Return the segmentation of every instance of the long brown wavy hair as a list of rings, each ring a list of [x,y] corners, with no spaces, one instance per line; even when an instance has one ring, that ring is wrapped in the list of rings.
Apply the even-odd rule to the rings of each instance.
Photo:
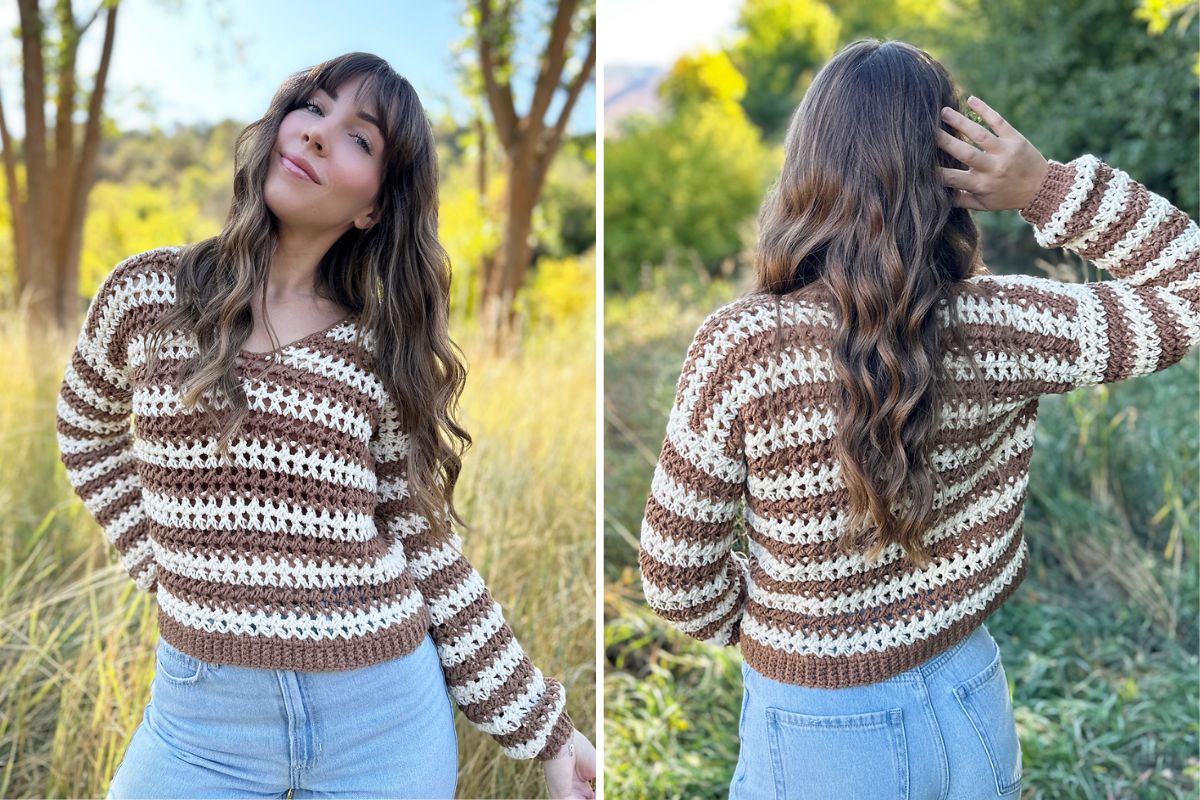
[[[927,567],[931,555],[921,537],[941,516],[934,508],[935,484],[945,486],[930,458],[945,392],[964,393],[942,363],[944,352],[966,353],[977,382],[982,374],[954,317],[956,293],[980,296],[980,288],[965,281],[974,274],[990,274],[980,259],[979,232],[968,210],[952,205],[952,190],[941,182],[937,167],[965,168],[935,143],[938,127],[958,135],[940,119],[941,107],[960,108],[960,96],[945,68],[924,51],[905,42],[862,39],[846,45],[818,72],[793,116],[786,135],[784,167],[761,207],[754,293],[774,295],[781,326],[781,296],[812,298],[832,308],[835,325],[830,355],[839,387],[835,450],[849,494],[849,521],[836,546],[840,552],[869,550],[865,558],[875,560],[889,544],[898,544],[916,566]],[[986,407],[984,419],[991,418],[991,396],[983,390]],[[944,312],[951,325],[938,322]]]
[[[461,351],[448,334],[450,262],[438,239],[438,162],[431,125],[412,85],[378,56],[354,51],[289,76],[277,90],[265,114],[242,131],[236,141],[232,204],[220,234],[183,249],[178,263],[175,304],[151,327],[146,370],[153,371],[166,337],[179,330],[195,332],[200,354],[180,368],[183,404],[194,408],[204,397],[207,416],[218,432],[218,453],[229,459],[229,442],[249,414],[246,396],[234,373],[236,355],[252,333],[252,298],[263,291],[277,238],[277,221],[264,200],[264,185],[281,120],[319,89],[335,91],[344,81],[362,75],[358,96],[373,104],[383,141],[383,164],[375,224],[364,231],[352,225],[319,260],[316,293],[358,316],[355,357],[366,365],[364,336],[373,337],[371,365],[398,407],[401,426],[409,436],[408,489],[415,505],[442,541],[450,537],[449,518],[463,525],[452,500],[464,453],[472,438],[454,419],[466,374]],[[211,389],[225,396],[233,408],[221,419],[208,399]]]

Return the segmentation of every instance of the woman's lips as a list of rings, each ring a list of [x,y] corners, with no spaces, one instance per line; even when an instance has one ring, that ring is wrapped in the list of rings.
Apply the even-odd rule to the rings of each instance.
[[[313,183],[319,183],[314,178],[299,165],[292,161],[285,155],[281,154],[280,158],[281,164],[285,170],[303,180]]]

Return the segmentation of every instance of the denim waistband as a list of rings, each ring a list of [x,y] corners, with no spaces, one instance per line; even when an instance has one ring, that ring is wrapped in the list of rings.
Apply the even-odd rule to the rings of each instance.
[[[975,637],[988,635],[984,624],[980,623],[976,628],[945,650],[913,668],[903,673],[885,679],[882,683],[897,682],[908,682],[933,675],[947,662],[951,659]]]

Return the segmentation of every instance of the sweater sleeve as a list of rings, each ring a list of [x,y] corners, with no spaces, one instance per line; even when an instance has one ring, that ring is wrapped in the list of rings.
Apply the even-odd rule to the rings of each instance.
[[[749,566],[745,553],[732,549],[738,535],[734,526],[743,513],[743,494],[747,470],[738,420],[731,393],[718,391],[716,377],[722,369],[725,356],[734,344],[719,309],[710,316],[695,334],[684,360],[641,526],[639,558],[644,595],[651,609],[675,628],[700,641],[723,646],[738,644],[749,581]]]
[[[492,598],[482,578],[463,555],[461,538],[454,531],[448,542],[434,541],[428,521],[413,506],[407,489],[408,437],[402,430],[394,400],[387,399],[370,446],[378,480],[379,501],[375,513],[377,527],[388,535],[401,537],[406,560],[427,605],[431,621],[431,631],[452,698],[473,726],[494,738],[509,758],[546,760],[555,756],[572,735],[574,727],[565,707],[565,689],[558,680],[545,676],[529,659],[505,619],[500,604]]]
[[[72,355],[68,361],[57,399],[56,432],[60,458],[65,466],[68,481],[104,531],[107,541],[117,549],[122,565],[139,590],[157,593],[156,565],[149,535],[150,523],[145,512],[142,487],[135,466],[131,426],[132,390],[126,355],[128,334],[127,314],[133,308],[136,279],[130,275],[131,260],[125,260],[106,277],[90,303]]]
[[[1074,283],[1027,275],[987,276],[983,279],[998,287],[999,335],[1004,339],[989,357],[1013,393],[1031,397],[1046,393],[1064,393],[1080,387],[1115,382],[1160,371],[1176,363],[1200,344],[1200,230],[1189,216],[1124,173],[1088,154],[1065,164],[1050,160],[1047,175],[1032,201],[1018,213],[1034,227],[1035,238],[1044,248],[1066,248],[1112,274],[1114,280]]]

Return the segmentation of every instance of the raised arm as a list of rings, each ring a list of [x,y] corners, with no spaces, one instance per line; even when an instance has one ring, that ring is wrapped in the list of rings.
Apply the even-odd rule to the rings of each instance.
[[[140,590],[154,593],[157,589],[156,566],[149,536],[150,525],[144,509],[141,483],[135,469],[130,425],[132,392],[126,356],[128,327],[121,324],[133,306],[138,276],[132,271],[133,259],[128,259],[117,266],[102,283],[91,302],[73,352],[67,364],[57,399],[56,430],[60,457],[66,468],[68,481],[104,531],[107,540],[119,551],[122,565]]]
[[[559,681],[545,676],[530,661],[479,574],[463,555],[461,538],[454,532],[449,542],[434,541],[428,521],[414,508],[407,490],[408,436],[402,431],[394,402],[389,399],[384,405],[378,429],[370,444],[378,480],[379,502],[375,511],[376,527],[402,539],[405,556],[426,603],[431,619],[431,634],[435,642],[451,696],[469,721],[477,728],[492,736],[510,758],[546,760],[555,756],[575,730],[565,707],[565,690]]]
[[[741,514],[746,468],[739,425],[729,396],[714,395],[711,379],[737,336],[723,324],[723,315],[716,311],[700,327],[687,351],[642,522],[639,557],[644,593],[649,606],[667,622],[695,639],[718,645],[735,645],[740,639],[740,625],[747,596],[749,568],[745,553],[731,549],[736,539],[735,523]]]
[[[965,132],[981,149],[946,135],[938,142],[970,166],[969,170],[944,170],[948,183],[963,192],[962,206],[992,210],[1017,207],[1043,247],[1068,249],[1109,272],[1116,280],[1075,283],[1028,275],[983,276],[971,280],[996,287],[996,300],[990,308],[974,310],[998,328],[999,360],[995,367],[1018,394],[1063,393],[1082,386],[1116,382],[1166,369],[1200,346],[1200,228],[1188,215],[1123,172],[1088,154],[1065,163],[1047,161],[995,112],[980,102],[976,107],[997,135],[955,113],[946,120]]]

